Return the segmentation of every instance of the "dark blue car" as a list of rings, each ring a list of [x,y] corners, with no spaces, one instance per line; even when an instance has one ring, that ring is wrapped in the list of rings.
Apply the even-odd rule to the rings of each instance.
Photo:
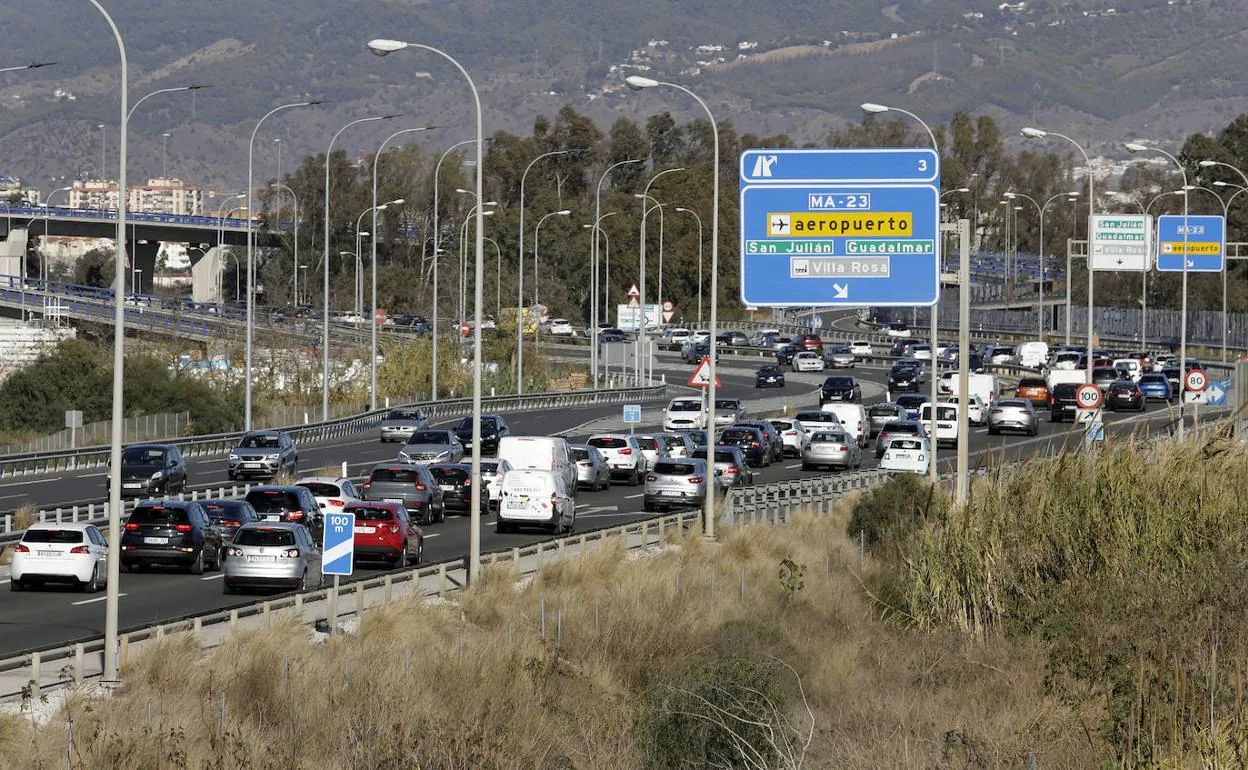
[[[778,366],[772,365],[763,365],[757,370],[755,376],[755,388],[774,387],[785,387],[785,376],[783,371]]]
[[[1169,401],[1172,397],[1172,392],[1170,382],[1166,375],[1161,373],[1149,373],[1141,376],[1138,382],[1139,389],[1143,392],[1146,400],[1160,400]]]

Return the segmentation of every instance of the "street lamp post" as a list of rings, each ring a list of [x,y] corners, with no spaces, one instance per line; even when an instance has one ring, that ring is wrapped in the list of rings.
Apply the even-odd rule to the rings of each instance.
[[[659,309],[661,323],[663,302],[662,291],[662,274],[664,218],[663,209],[666,204],[660,202],[653,196],[642,193],[633,196],[643,201],[642,229],[644,233],[649,213],[657,211],[659,215],[659,280],[658,299],[656,303]],[[638,359],[643,362],[650,358],[650,366],[644,368],[647,377],[653,377],[653,364],[652,357],[647,354]],[[641,272],[644,277],[644,267]],[[643,327],[648,326],[648,321]]]
[[[937,279],[936,301],[930,308],[931,392],[930,397],[933,430],[930,451],[929,475],[933,485],[938,481],[937,450],[934,428],[937,422],[938,384],[936,351],[938,346],[938,320],[940,283]],[[926,131],[938,160],[940,156],[940,148],[931,127],[916,114],[904,109],[873,103],[865,103],[860,106],[867,113],[898,112],[918,122]],[[968,411],[967,394],[968,387],[963,386],[959,392],[959,445],[966,439],[966,423]],[[969,356],[968,329],[960,329],[960,341],[959,369],[964,369]],[[941,248],[943,240],[938,223],[935,241],[937,266],[941,265]],[[967,276],[960,276],[960,292],[969,293],[969,281]],[[960,480],[966,469],[959,466],[957,470],[959,477],[958,487],[962,486]]]
[[[685,170],[684,166],[659,171],[652,176],[641,193],[633,196],[642,200],[643,212],[639,242],[639,295],[638,300],[640,316],[635,355],[636,386],[642,386],[646,370],[644,362],[648,349],[648,320],[646,296],[647,240],[646,227],[649,202],[655,200],[649,196],[650,189],[656,180],[666,174]]]
[[[557,216],[569,216],[572,212],[568,209],[564,209],[545,214],[540,218],[538,223],[534,230],[534,282],[533,301],[535,306],[539,304],[539,289],[540,285],[538,269],[539,259],[539,241],[538,236],[542,225],[548,217]]]
[[[598,239],[594,238],[593,253],[591,260],[591,328],[590,332],[591,346],[591,363],[593,386],[596,390],[599,385],[599,347],[598,334],[599,330],[598,297]],[[611,164],[604,170],[597,183],[595,198],[595,222],[600,223],[605,217],[601,212],[602,186],[611,171],[620,166],[635,163],[642,163],[644,159],[628,159]],[[609,269],[606,273],[607,282],[603,287],[603,312],[609,316]],[[599,232],[605,232],[599,226]]]
[[[341,127],[332,137],[325,155],[323,261],[323,311],[322,338],[322,411],[323,419],[329,419],[329,393],[330,373],[329,350],[329,308],[330,300],[329,293],[330,285],[329,281],[330,219],[331,189],[331,162],[333,147],[340,135],[354,125],[392,119],[398,115],[388,114],[357,119],[349,122]]]
[[[124,400],[125,254],[125,225],[127,200],[119,193],[114,266],[114,283],[113,366],[108,505],[108,541],[116,545],[121,542],[121,459],[123,436]],[[118,623],[120,568],[120,547],[109,548],[107,565],[103,680],[119,682],[118,653]],[[124,42],[114,21],[98,0],[88,0],[104,17],[115,39],[120,57],[119,91],[120,95],[119,192],[126,188],[126,162],[128,115],[128,63]]]
[[[1222,326],[1222,362],[1226,364],[1228,355],[1228,311],[1227,278],[1229,271],[1229,263],[1224,256],[1224,261],[1222,273],[1222,314],[1221,318]],[[1197,187],[1215,196],[1221,205],[1223,210],[1224,228],[1229,229],[1229,200],[1225,201],[1214,191],[1204,187]],[[1207,167],[1219,164],[1211,161],[1202,161],[1198,164],[1202,167]],[[1221,164],[1231,168],[1242,174],[1237,168],[1228,164]],[[1225,186],[1225,184],[1219,185],[1215,182],[1215,186]]]
[[[1223,360],[1226,361],[1227,317],[1227,306],[1226,302],[1227,290],[1227,275],[1229,272],[1229,262],[1226,263],[1223,275],[1223,337],[1224,343]],[[1235,187],[1236,191],[1230,195],[1226,202],[1225,207],[1227,221],[1225,226],[1229,229],[1229,210],[1232,202],[1241,193],[1248,189],[1248,186],[1240,186],[1220,181],[1216,181],[1212,183],[1216,187]]]
[[[106,124],[101,123],[96,125],[101,133],[101,153],[100,176],[101,181],[105,178],[106,150]]]
[[[523,276],[524,272],[523,265],[525,206],[525,186],[528,173],[537,162],[545,158],[580,151],[578,150],[557,150],[540,154],[529,163],[522,174],[520,189],[519,216],[518,262],[517,312],[516,345],[516,382],[517,394],[523,394],[523,339],[524,319]]]
[[[311,100],[281,105],[271,110],[261,117],[254,127],[249,140],[248,157],[248,173],[246,193],[247,203],[247,243],[246,258],[248,291],[246,297],[245,348],[245,365],[244,378],[245,382],[244,425],[245,430],[251,430],[253,409],[252,392],[255,276],[254,261],[254,218],[253,189],[254,163],[254,144],[256,136],[261,126],[267,118],[279,112],[289,109],[320,104],[324,100]],[[329,193],[327,180],[326,193],[326,216],[328,216],[328,199]],[[327,410],[323,419],[328,419]]]
[[[1091,248],[1095,210],[1094,175],[1090,157],[1084,148],[1069,136],[1051,131],[1047,131],[1025,126],[1021,131],[1022,135],[1028,138],[1037,139],[1052,137],[1064,140],[1075,147],[1084,158],[1088,185],[1088,210],[1087,233],[1088,254],[1087,323],[1087,383],[1093,382],[1094,342],[1094,275],[1091,262]],[[1066,280],[1070,281],[1069,271]],[[1069,286],[1066,294],[1070,294]]]
[[[703,229],[701,217],[696,212],[684,207],[677,207],[676,211],[692,215],[696,219],[698,230],[698,275],[697,279],[698,293],[697,326],[701,328],[702,322],[703,292]]]
[[[475,309],[473,372],[472,443],[471,478],[480,479],[480,459],[482,339],[481,309],[483,288],[482,275],[484,238],[483,229],[483,210],[478,206],[475,241],[475,255],[476,269],[474,295]],[[483,201],[483,123],[480,97],[472,78],[460,63],[444,51],[427,45],[391,40],[372,40],[368,45],[375,54],[384,55],[409,47],[417,48],[439,55],[450,63],[463,75],[472,93],[476,116],[476,151],[475,191],[477,202]],[[475,582],[480,572],[480,516],[476,515],[480,508],[481,484],[472,484],[470,508],[469,571],[469,582]]]
[[[501,322],[501,248],[495,239],[487,237],[484,240],[493,246],[496,252],[496,322]]]
[[[162,179],[168,179],[168,166],[167,162],[168,158],[168,141],[171,135],[170,131],[162,134]]]
[[[419,132],[432,129],[434,125],[404,129],[393,133],[382,141],[374,157],[372,176],[372,203],[373,209],[372,228],[373,236],[371,246],[370,274],[371,316],[373,320],[370,329],[370,409],[375,411],[378,407],[377,364],[378,347],[376,318],[378,310],[377,289],[377,229],[376,212],[378,208],[378,179],[379,161],[388,143],[397,137],[405,134]]]
[[[709,451],[708,457],[714,454],[715,436],[716,369],[716,330],[717,320],[719,204],[719,168],[720,164],[718,124],[706,103],[691,90],[681,85],[659,81],[639,76],[631,76],[625,81],[633,90],[663,86],[681,91],[695,100],[704,111],[711,125],[713,133],[712,167],[713,171],[711,286],[709,337],[709,370],[707,426]],[[706,495],[704,513],[704,536],[708,539],[715,538],[714,495]]]
[[[299,205],[297,197],[292,188],[280,182],[275,182],[270,185],[272,188],[282,190],[290,194],[293,202],[294,216],[294,230],[293,251],[294,263],[296,268],[293,280],[294,280],[293,292],[294,296],[294,306],[298,308],[299,302],[299,269],[300,264],[298,256],[299,236]]]
[[[50,276],[48,268],[47,252],[49,237],[49,217],[52,197],[57,193],[70,191],[74,188],[71,186],[66,186],[52,190],[44,200],[43,209],[45,228],[43,243],[42,248],[43,253],[41,263],[41,279],[45,281],[49,280]]]
[[[1174,155],[1162,149],[1136,142],[1129,142],[1124,145],[1127,150],[1133,153],[1151,151],[1163,155],[1178,167],[1183,181],[1183,249],[1182,290],[1180,324],[1180,376],[1179,419],[1177,426],[1177,437],[1182,441],[1184,434],[1184,422],[1186,383],[1186,348],[1188,271],[1187,267],[1189,258],[1188,241],[1189,192],[1192,188],[1188,184],[1186,169]]]

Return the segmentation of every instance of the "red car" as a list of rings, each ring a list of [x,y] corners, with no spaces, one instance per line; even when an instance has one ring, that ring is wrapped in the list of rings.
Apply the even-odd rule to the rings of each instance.
[[[822,339],[816,334],[804,334],[796,337],[792,344],[803,350],[814,351],[822,353],[824,345]]]
[[[345,506],[343,513],[355,514],[354,553],[357,560],[377,559],[387,561],[393,568],[401,568],[410,564],[421,564],[423,560],[423,530],[411,522],[404,504],[375,501],[358,501]]]

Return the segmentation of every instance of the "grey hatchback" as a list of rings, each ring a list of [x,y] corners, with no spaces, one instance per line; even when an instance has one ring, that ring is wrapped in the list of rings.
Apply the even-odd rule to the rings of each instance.
[[[406,441],[415,431],[427,428],[428,420],[422,409],[411,407],[406,408],[395,408],[388,410],[384,416],[380,425],[380,439],[382,443],[391,442]]]
[[[367,480],[361,485],[360,490],[364,500],[402,503],[411,517],[422,525],[445,520],[445,513],[443,491],[433,478],[427,466],[413,463],[389,462],[375,465]]]
[[[718,490],[714,472],[708,475],[706,459],[685,458],[673,459],[665,458],[657,461],[646,477],[643,499],[643,510],[649,512],[658,509],[668,509],[676,507],[696,507],[704,503],[708,488]]]
[[[290,435],[282,431],[252,431],[244,435],[237,446],[228,453],[228,476],[230,480],[252,476],[266,478],[273,478],[283,471],[288,471],[293,475],[297,469],[298,452]]]

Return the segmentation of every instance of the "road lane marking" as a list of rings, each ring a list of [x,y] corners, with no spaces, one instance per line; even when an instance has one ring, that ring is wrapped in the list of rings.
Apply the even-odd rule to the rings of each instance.
[[[78,606],[101,602],[106,600],[108,596],[101,596],[95,598],[73,602],[72,601],[71,606]],[[127,596],[127,594],[123,592],[118,594],[118,598]]]
[[[625,499],[632,499],[639,498],[644,496],[644,493],[639,493],[637,494],[625,496]]]
[[[207,581],[219,579],[223,578],[225,576],[222,574],[215,574],[213,575],[201,577],[201,581]]]
[[[799,468],[803,466],[803,463],[795,463],[797,464],[792,464],[784,466],[787,469],[794,469]]]
[[[426,539],[439,537],[443,533],[431,533],[427,534],[424,534],[424,538]]]

